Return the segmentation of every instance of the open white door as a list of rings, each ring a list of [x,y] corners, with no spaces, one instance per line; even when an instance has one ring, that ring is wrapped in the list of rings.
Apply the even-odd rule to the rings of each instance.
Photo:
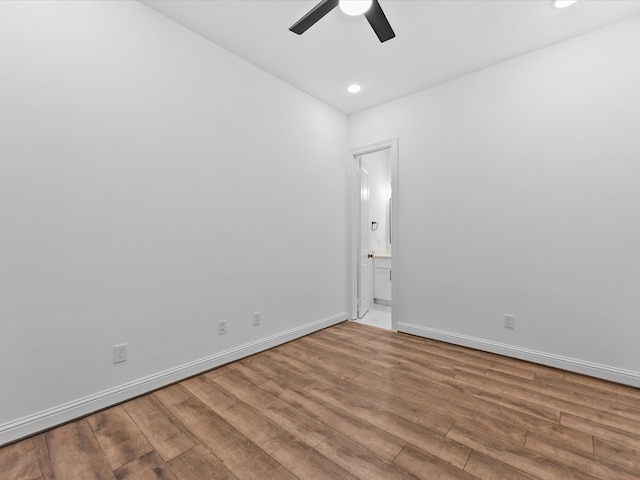
[[[360,257],[358,273],[358,318],[362,318],[368,311],[370,307],[372,295],[372,256],[369,247],[369,206],[370,194],[368,172],[363,168],[359,167],[360,183]]]

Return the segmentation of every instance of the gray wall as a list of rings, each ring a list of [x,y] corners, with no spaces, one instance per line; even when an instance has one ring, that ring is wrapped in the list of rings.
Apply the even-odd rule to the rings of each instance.
[[[542,362],[640,386],[640,356],[638,352],[640,297],[640,111],[638,46],[640,42],[640,16],[505,62],[350,117],[350,148],[399,137],[399,191],[393,195],[399,202],[399,259],[393,260],[399,284],[394,313],[401,330]],[[503,315],[515,315],[515,330],[503,328]]]
[[[347,117],[210,43],[138,2],[0,2],[0,331],[0,444],[232,359],[348,318],[347,159]],[[114,344],[129,343],[129,361],[116,365],[111,362]],[[217,322],[228,320],[228,334],[218,337]],[[260,310],[263,324],[252,327],[252,313]]]

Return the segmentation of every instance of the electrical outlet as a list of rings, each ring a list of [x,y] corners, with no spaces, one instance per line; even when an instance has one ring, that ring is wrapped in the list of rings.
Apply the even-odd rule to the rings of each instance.
[[[515,317],[512,315],[504,315],[504,328],[514,329],[515,327]]]
[[[128,344],[120,344],[114,346],[113,357],[113,363],[119,363],[127,361],[128,349]]]
[[[226,321],[220,321],[218,327],[218,334],[221,335],[225,334],[227,326],[226,325]]]
[[[254,312],[253,315],[253,326],[257,326],[260,325],[261,321],[261,313],[259,312]]]

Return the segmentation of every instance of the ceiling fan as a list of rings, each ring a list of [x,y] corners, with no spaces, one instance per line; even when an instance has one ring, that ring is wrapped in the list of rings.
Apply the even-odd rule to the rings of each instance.
[[[338,5],[343,12],[349,15],[358,15],[363,14],[382,43],[395,37],[395,34],[386,17],[378,1],[379,0],[321,0],[317,5],[292,26],[288,29],[299,35],[303,33],[317,22]]]

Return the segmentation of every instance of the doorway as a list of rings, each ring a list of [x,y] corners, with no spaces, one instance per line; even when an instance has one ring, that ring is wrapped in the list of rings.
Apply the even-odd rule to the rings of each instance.
[[[358,148],[351,150],[353,178],[352,239],[352,320],[367,324],[397,331],[398,319],[397,299],[398,259],[398,138]]]

